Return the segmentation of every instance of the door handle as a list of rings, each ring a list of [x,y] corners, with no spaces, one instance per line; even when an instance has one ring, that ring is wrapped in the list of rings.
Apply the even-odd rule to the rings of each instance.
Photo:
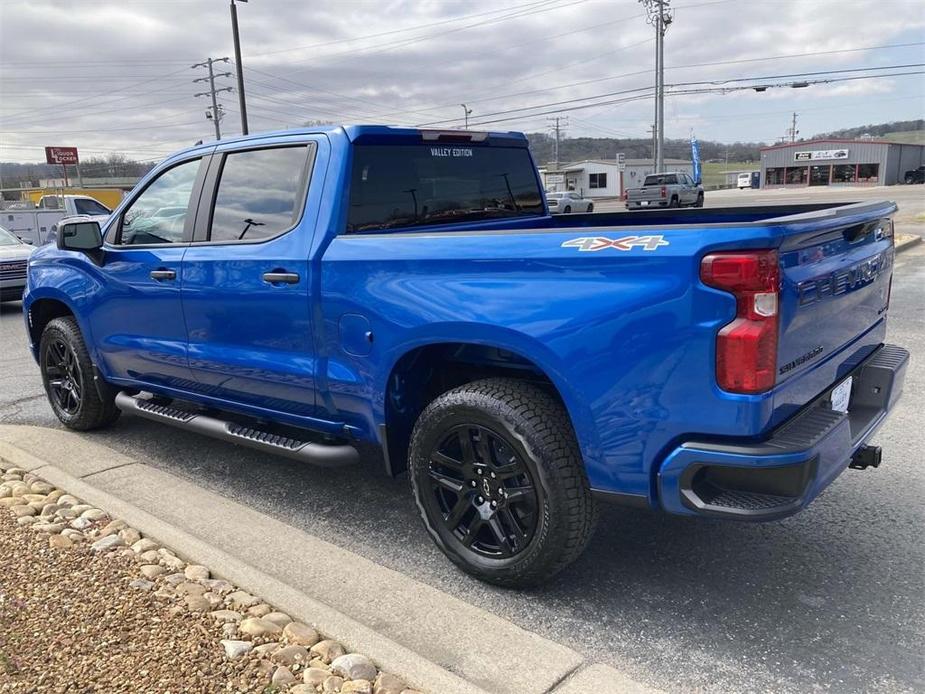
[[[172,280],[176,279],[176,271],[169,269],[158,269],[150,272],[150,278],[160,281],[161,280]]]
[[[297,284],[301,278],[297,273],[285,272],[267,272],[262,275],[262,278],[265,282],[273,284],[279,283],[288,284]]]

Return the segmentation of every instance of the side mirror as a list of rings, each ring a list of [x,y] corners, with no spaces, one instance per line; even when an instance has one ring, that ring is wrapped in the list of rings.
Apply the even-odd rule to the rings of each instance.
[[[57,231],[57,245],[58,249],[76,251],[90,254],[94,254],[102,249],[102,236],[99,223],[94,221],[63,224]]]

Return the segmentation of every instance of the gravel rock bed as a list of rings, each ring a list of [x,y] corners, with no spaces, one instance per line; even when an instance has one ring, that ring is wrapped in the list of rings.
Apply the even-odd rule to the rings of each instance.
[[[0,460],[0,692],[284,692],[295,694],[421,694],[408,688],[400,678],[381,671],[364,655],[348,652],[341,644],[222,579],[214,577],[208,567],[188,563],[139,531],[36,477]]]

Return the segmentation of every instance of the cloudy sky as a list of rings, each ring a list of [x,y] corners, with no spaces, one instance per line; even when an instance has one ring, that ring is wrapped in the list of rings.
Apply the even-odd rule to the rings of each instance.
[[[250,131],[282,129],[312,120],[461,126],[464,101],[472,110],[471,123],[485,128],[539,131],[553,115],[568,116],[567,135],[643,137],[652,121],[654,35],[637,0],[379,0],[375,1],[255,0],[239,5]],[[674,19],[666,38],[666,83],[682,93],[666,99],[666,135],[685,138],[692,129],[702,139],[772,141],[783,135],[795,110],[801,135],[863,124],[924,117],[925,75],[897,76],[890,73],[923,71],[925,60],[925,2],[912,0],[672,0]],[[215,134],[204,113],[208,100],[192,96],[204,87],[191,81],[205,73],[189,66],[206,58],[234,58],[227,0],[0,0],[0,160],[43,161],[43,145],[79,146],[82,158],[116,151],[151,160]],[[694,93],[702,89],[748,84],[763,76],[773,83],[793,81],[799,73],[827,73],[818,78],[871,75],[850,70],[876,67],[883,76],[800,88]],[[222,92],[224,136],[240,133],[237,92]],[[219,65],[218,72],[235,72],[232,62]],[[220,86],[234,86],[234,78],[221,77]]]

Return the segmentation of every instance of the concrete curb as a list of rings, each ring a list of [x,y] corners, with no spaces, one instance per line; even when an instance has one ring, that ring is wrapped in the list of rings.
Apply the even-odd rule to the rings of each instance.
[[[898,233],[895,245],[895,251],[898,253],[909,249],[921,243],[923,240],[922,236],[904,233]]]
[[[411,686],[441,694],[467,694],[516,691],[525,694],[551,692],[653,692],[603,664],[586,667],[579,653],[519,628],[510,622],[361,557],[313,537],[170,474],[132,460],[92,441],[92,437],[59,430],[0,424],[0,457],[37,475],[121,519],[191,561],[209,566],[214,573],[257,595],[290,614],[373,659],[384,670],[400,676]],[[490,650],[460,646],[462,638],[474,634],[492,634]],[[295,556],[278,558],[287,546]]]

